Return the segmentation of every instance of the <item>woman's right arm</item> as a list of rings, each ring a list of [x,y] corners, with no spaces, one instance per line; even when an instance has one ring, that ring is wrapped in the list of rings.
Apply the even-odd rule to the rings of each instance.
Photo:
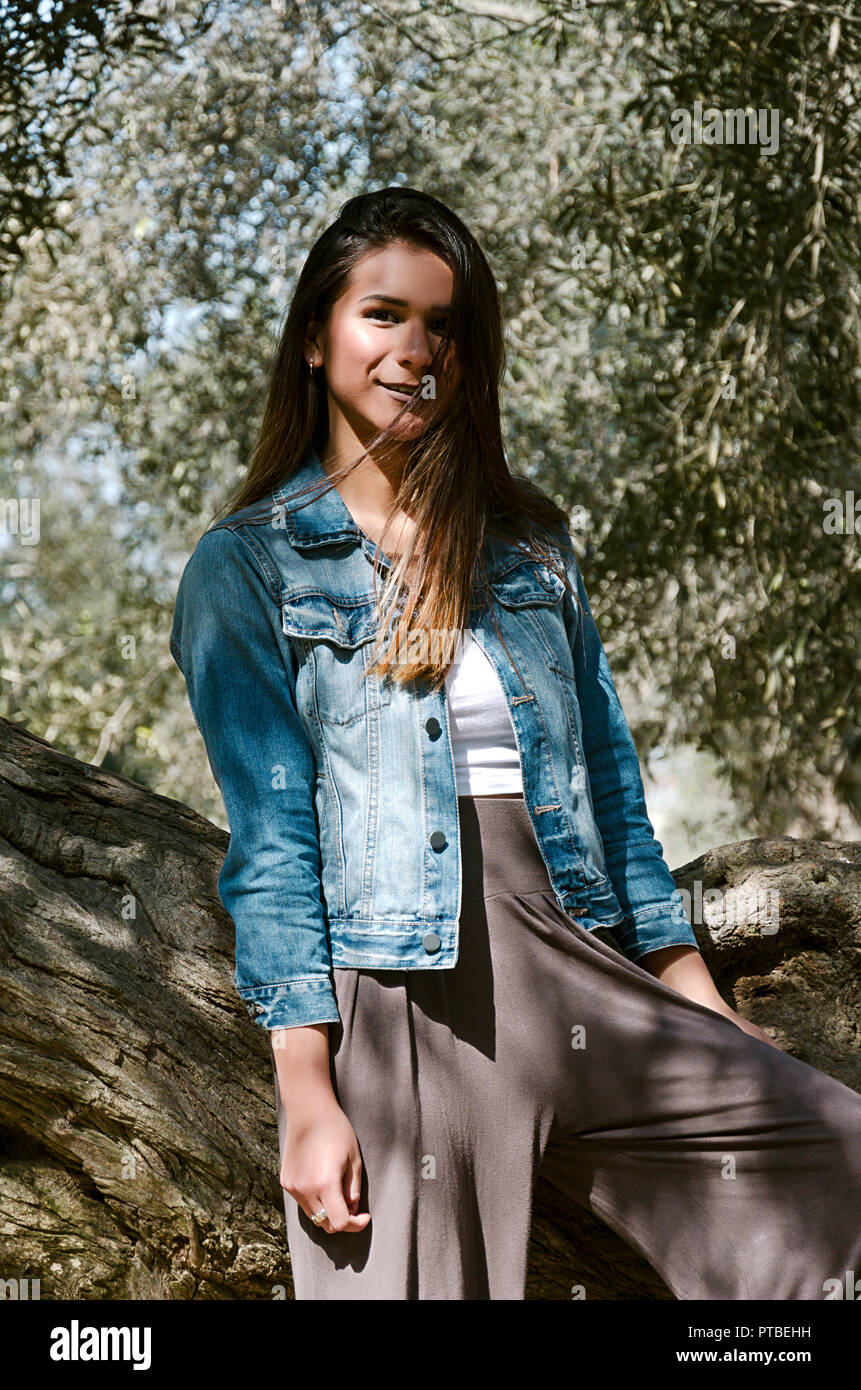
[[[219,895],[236,928],[235,986],[255,1022],[270,1032],[288,1124],[282,1182],[310,1216],[324,1204],[333,1214],[332,1229],[364,1229],[350,1223],[346,1199],[332,1192],[332,1174],[340,1171],[349,1200],[359,1149],[353,1129],[336,1100],[328,1071],[328,1024],[339,1020],[332,980],[314,800],[317,764],[296,707],[296,658],[282,631],[278,589],[271,587],[254,544],[224,526],[203,534],[183,571],[176,600],[170,650],[186,681],[189,699],[228,818],[231,841],[218,880]],[[324,1186],[330,1200],[320,1200]]]

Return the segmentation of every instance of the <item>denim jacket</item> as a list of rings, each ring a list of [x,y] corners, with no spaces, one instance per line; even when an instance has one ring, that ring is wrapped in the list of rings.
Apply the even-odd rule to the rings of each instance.
[[[336,488],[290,500],[290,492],[327,476],[313,451],[298,472],[269,496],[215,523],[199,539],[179,582],[169,649],[186,680],[190,704],[224,801],[231,835],[217,890],[236,928],[235,987],[254,1021],[269,1030],[339,1020],[331,969],[451,969],[457,963],[462,866],[455,772],[444,687],[361,678],[376,629],[372,566],[377,547],[355,524]],[[530,561],[521,547],[488,535],[485,556],[496,616],[514,664],[499,641],[486,606],[476,598],[468,622],[502,681],[518,745],[525,803],[558,905],[585,929],[612,928],[622,953],[632,960],[670,944],[698,945],[647,814],[637,754],[595,624],[568,534],[552,552],[577,590],[580,609],[550,567]]]

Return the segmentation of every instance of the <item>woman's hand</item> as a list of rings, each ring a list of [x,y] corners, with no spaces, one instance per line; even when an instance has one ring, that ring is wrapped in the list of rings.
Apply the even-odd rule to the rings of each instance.
[[[337,1098],[331,1078],[329,1025],[324,1023],[270,1030],[280,1098],[286,1121],[280,1177],[281,1187],[291,1195],[310,1219],[325,1206],[328,1218],[316,1225],[327,1234],[363,1231],[370,1220],[370,1213],[358,1213],[363,1168],[357,1137]]]
[[[782,1051],[784,1050],[756,1024],[742,1017],[725,1002],[719,993],[700,953],[695,946],[679,945],[659,949],[642,956],[638,963],[652,975],[685,996],[727,1018],[748,1034]]]
[[[779,1044],[772,1039],[763,1029],[750,1020],[746,1019],[730,1008],[726,1007],[719,1011],[745,1032],[761,1041],[765,1042],[779,1050],[783,1051]]]
[[[326,1233],[356,1233],[364,1230],[370,1220],[370,1212],[359,1213],[362,1172],[362,1163],[357,1137],[349,1120],[332,1092],[321,1090],[306,1103],[291,1104],[287,1111],[287,1123],[280,1178],[281,1187],[290,1194],[309,1218],[325,1207],[328,1218],[317,1226]]]

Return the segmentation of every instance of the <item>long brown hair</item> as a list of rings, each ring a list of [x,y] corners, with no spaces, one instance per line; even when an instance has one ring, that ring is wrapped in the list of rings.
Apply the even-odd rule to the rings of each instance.
[[[549,565],[565,581],[564,570],[544,548],[568,530],[566,512],[530,480],[511,474],[504,455],[498,394],[506,366],[502,318],[497,282],[477,241],[457,215],[436,198],[413,188],[395,186],[353,197],[315,243],[303,265],[271,367],[264,417],[245,477],[214,516],[218,520],[267,496],[299,470],[313,447],[321,456],[328,436],[328,405],[322,368],[311,375],[303,351],[309,325],[325,326],[335,301],[348,289],[353,269],[362,257],[396,242],[436,253],[453,271],[453,293],[446,329],[428,375],[456,354],[462,377],[454,404],[407,445],[409,460],[385,527],[401,509],[416,522],[414,537],[390,572],[383,587],[381,621],[368,671],[405,682],[426,677],[435,688],[442,683],[467,620],[476,578],[489,599],[483,544],[487,533],[527,546],[527,557]],[[401,411],[387,428],[378,433],[363,453],[329,476],[332,487],[372,452],[381,458]],[[376,656],[391,626],[392,645]],[[379,553],[373,570],[376,593]]]

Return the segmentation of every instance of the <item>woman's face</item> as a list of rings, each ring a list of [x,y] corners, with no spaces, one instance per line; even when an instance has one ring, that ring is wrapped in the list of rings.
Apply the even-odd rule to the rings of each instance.
[[[306,357],[324,366],[329,396],[329,433],[349,451],[348,432],[364,443],[390,424],[404,404],[407,393],[417,386],[423,389],[399,420],[393,434],[406,442],[420,435],[432,418],[448,410],[461,380],[453,351],[436,381],[429,377],[430,364],[440,344],[448,315],[453,285],[452,270],[434,252],[397,243],[363,256],[354,268],[350,286],[334,304],[327,326],[306,342]]]

